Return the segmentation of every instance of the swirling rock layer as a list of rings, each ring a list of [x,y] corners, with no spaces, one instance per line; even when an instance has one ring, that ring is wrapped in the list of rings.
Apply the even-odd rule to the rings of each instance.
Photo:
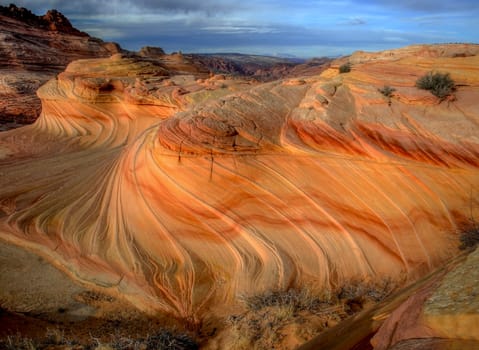
[[[162,64],[117,56],[110,59],[78,61],[38,91],[43,103],[43,114],[34,125],[0,134],[0,204],[1,237],[37,250],[81,280],[118,291],[145,310],[170,312],[177,316],[196,320],[235,303],[239,296],[296,286],[320,291],[357,280],[409,277],[417,278],[456,253],[458,226],[477,210],[474,197],[479,183],[479,154],[477,97],[479,89],[479,57],[427,57],[419,54],[392,60],[356,64],[351,73],[339,75],[333,68],[319,76],[279,81],[251,87],[240,81],[217,77],[197,79],[189,75],[174,75]],[[435,97],[414,87],[417,77],[437,68],[449,71],[459,85],[455,100],[439,102]],[[390,101],[377,89],[387,84],[397,89]]]
[[[12,121],[25,124],[31,123],[37,119],[41,111],[41,104],[35,93],[40,86],[66,68],[67,64],[76,59],[94,57],[107,57],[122,50],[115,43],[106,43],[72,27],[67,18],[57,11],[52,10],[43,16],[36,16],[26,9],[11,5],[7,7],[0,6],[0,123]]]

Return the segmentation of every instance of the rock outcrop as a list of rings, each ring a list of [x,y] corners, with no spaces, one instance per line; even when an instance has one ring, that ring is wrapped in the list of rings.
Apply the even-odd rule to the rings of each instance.
[[[468,256],[466,260],[452,268],[450,272],[428,285],[419,292],[415,293],[396,310],[391,314],[372,340],[375,350],[414,348],[428,348],[427,344],[439,343],[434,348],[440,348],[441,342],[445,345],[460,347],[466,349],[474,349],[479,347],[479,301],[477,297],[477,286],[479,282],[479,274],[477,268],[479,264],[479,249]]]
[[[329,67],[329,65],[332,60],[328,58],[317,58],[309,60],[305,62],[285,58],[264,56],[236,54],[190,54],[189,57],[195,62],[218,74],[229,74],[237,76],[249,77],[264,82],[290,77],[306,76],[317,75]]]
[[[398,49],[386,50],[379,53],[373,52],[357,51],[346,59],[353,64],[357,64],[367,62],[393,61],[411,57],[416,55],[424,59],[433,58],[447,57],[451,58],[476,56],[479,52],[479,46],[472,44],[438,44],[434,45],[413,45]]]
[[[35,16],[32,12],[25,8],[15,6],[14,4],[10,4],[8,7],[0,6],[0,15],[5,16],[24,23],[30,26],[45,30],[78,36],[88,37],[88,34],[80,31],[72,26],[69,20],[61,13],[56,10],[49,10],[44,16]]]
[[[4,239],[35,250],[62,267],[75,278],[103,287],[105,292],[121,294],[148,312],[165,312],[195,323],[235,306],[240,296],[296,287],[321,292],[359,280],[416,279],[457,254],[457,230],[477,208],[473,196],[479,183],[479,111],[477,105],[479,56],[431,57],[418,52],[398,59],[358,63],[345,75],[332,68],[316,76],[281,80],[251,87],[243,81],[217,76],[209,78],[203,72],[188,73],[180,54],[163,62],[118,55],[105,59],[76,61],[38,91],[44,108],[36,124],[0,134],[0,235]],[[415,80],[430,70],[448,71],[458,86],[454,99],[442,102],[428,92],[415,88]],[[397,89],[390,99],[377,90],[387,84]]]
[[[138,53],[140,56],[147,57],[156,58],[160,58],[165,55],[165,53],[163,49],[159,47],[158,47],[144,46],[146,47],[142,47]]]
[[[41,110],[40,100],[36,97],[36,90],[44,83],[63,70],[69,62],[80,58],[107,57],[114,53],[119,53],[121,49],[117,44],[104,42],[72,27],[68,19],[56,10],[49,11],[43,16],[36,16],[26,9],[11,5],[7,7],[0,7],[0,123],[15,122],[22,124],[33,122],[39,115]]]

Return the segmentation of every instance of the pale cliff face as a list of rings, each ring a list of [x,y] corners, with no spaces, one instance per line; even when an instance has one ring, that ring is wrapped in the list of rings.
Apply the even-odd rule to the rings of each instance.
[[[357,280],[407,277],[416,278],[456,253],[455,231],[466,215],[479,181],[478,109],[477,104],[479,57],[429,57],[418,55],[354,65],[351,73],[339,75],[334,68],[318,76],[280,81],[251,87],[245,82],[217,77],[197,79],[199,72],[179,76],[171,73],[172,61],[159,64],[119,56],[108,59],[75,62],[38,92],[43,104],[42,116],[34,125],[0,135],[1,208],[0,219],[2,238],[40,250],[77,277],[122,293],[148,311],[167,311],[179,316],[198,320],[216,309],[233,305],[239,296],[300,285],[318,290]],[[416,79],[430,70],[447,70],[459,86],[454,100],[439,102],[435,97],[414,87]],[[397,89],[390,101],[377,91],[386,84]]]

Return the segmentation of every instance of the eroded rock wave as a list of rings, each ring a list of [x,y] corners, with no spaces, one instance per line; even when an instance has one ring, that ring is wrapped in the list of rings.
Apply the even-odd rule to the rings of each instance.
[[[391,62],[357,64],[351,73],[340,75],[333,68],[319,76],[273,82],[247,89],[243,82],[234,80],[196,79],[172,75],[159,66],[143,75],[134,71],[145,63],[126,62],[120,57],[74,64],[39,91],[45,109],[35,125],[6,133],[0,137],[2,185],[0,190],[2,237],[40,250],[80,279],[120,292],[145,310],[170,312],[177,316],[196,320],[235,303],[239,296],[295,286],[317,290],[333,288],[357,279],[416,278],[455,254],[457,244],[455,232],[468,215],[479,181],[477,136],[479,117],[475,97],[479,88],[478,76],[469,74],[479,62],[477,56],[464,57],[406,58]],[[459,84],[455,100],[440,102],[428,93],[415,88],[415,79],[429,70],[446,65]],[[108,61],[132,65],[133,77],[109,71]],[[387,83],[397,89],[390,101],[377,90]]]

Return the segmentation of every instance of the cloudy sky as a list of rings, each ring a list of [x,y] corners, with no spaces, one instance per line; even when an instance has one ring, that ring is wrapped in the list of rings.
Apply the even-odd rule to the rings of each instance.
[[[348,54],[356,50],[372,51],[403,46],[416,43],[465,42],[479,42],[479,0],[275,0],[80,0],[0,0],[0,4],[7,5],[12,2],[19,6],[27,7],[38,15],[43,14],[49,9],[54,8],[66,15],[77,28],[108,41],[116,41],[129,50],[137,50],[144,45],[159,46],[168,52],[178,51],[189,52],[234,52],[276,55],[292,55],[300,57],[329,56]]]

